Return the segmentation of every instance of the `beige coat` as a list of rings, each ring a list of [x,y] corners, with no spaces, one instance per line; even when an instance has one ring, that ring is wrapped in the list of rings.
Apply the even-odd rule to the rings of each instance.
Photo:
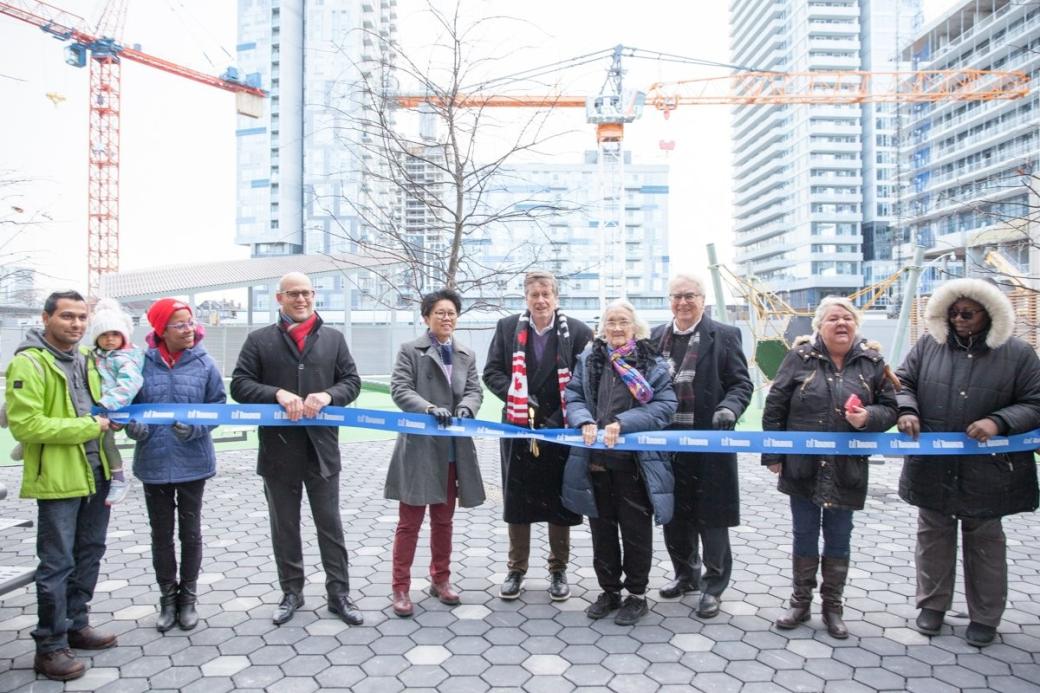
[[[384,498],[398,500],[410,505],[426,505],[446,502],[449,449],[454,441],[459,505],[463,507],[477,507],[486,499],[473,441],[469,438],[399,434],[390,462],[384,493]],[[432,347],[429,337],[425,334],[401,346],[391,378],[391,397],[403,412],[424,413],[431,406],[446,407],[454,413],[459,406],[465,406],[475,415],[480,409],[483,394],[478,377],[475,353],[457,340],[453,342],[453,373],[450,385],[443,370],[439,350]],[[430,425],[435,425],[431,416]]]

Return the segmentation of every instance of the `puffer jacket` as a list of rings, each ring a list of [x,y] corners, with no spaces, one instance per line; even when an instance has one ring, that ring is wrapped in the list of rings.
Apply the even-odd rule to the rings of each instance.
[[[664,429],[670,423],[677,406],[668,363],[658,355],[649,341],[643,340],[637,342],[636,368],[643,374],[655,394],[649,403],[636,406],[616,416],[623,434]],[[605,341],[597,338],[578,358],[574,374],[565,391],[568,424],[577,428],[597,420],[597,396],[604,369],[609,367]],[[665,524],[671,520],[674,508],[674,479],[669,452],[641,451],[636,454],[640,471],[653,507],[657,524]],[[564,473],[562,496],[564,506],[576,513],[590,517],[598,517],[589,468],[591,448],[571,447]]]
[[[1040,427],[1040,362],[1035,351],[1025,341],[1012,336],[1015,312],[1008,299],[995,286],[978,279],[958,279],[942,285],[929,300],[926,309],[927,334],[919,339],[897,372],[904,387],[897,397],[900,415],[907,413],[918,415],[922,432],[964,432],[970,423],[987,417],[995,422],[1001,435],[1020,434]],[[898,492],[907,503],[953,516],[985,519],[1038,509],[1038,489],[1036,465],[1033,452],[1002,453],[955,456],[906,456]],[[981,303],[991,320],[988,330],[967,343],[958,340],[949,325],[947,311],[961,297]]]
[[[213,426],[192,425],[189,437],[184,441],[177,438],[171,425],[149,423],[144,437],[138,436],[134,453],[133,468],[134,475],[145,484],[168,484],[189,482],[214,476],[216,472],[216,458],[210,432]],[[224,403],[226,399],[222,377],[214,362],[200,343],[196,341],[195,346],[186,350],[172,368],[166,365],[157,348],[150,348],[146,354],[143,372],[144,383],[135,400],[136,404],[157,404]]]
[[[842,372],[838,373],[820,338],[801,337],[787,354],[772,383],[762,415],[763,431],[810,431],[847,433],[856,431],[844,416],[845,401],[855,393],[869,414],[864,432],[882,432],[890,428],[896,420],[896,395],[894,385],[885,375],[883,359],[877,347],[857,335],[844,361]],[[782,493],[807,498],[820,507],[858,510],[864,507],[868,483],[868,464],[866,456],[820,455],[787,455],[768,453],[761,455],[763,464],[783,463],[777,486]]]

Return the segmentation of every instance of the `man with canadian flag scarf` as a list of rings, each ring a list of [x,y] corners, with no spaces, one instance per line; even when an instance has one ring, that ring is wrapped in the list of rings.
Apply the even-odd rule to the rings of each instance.
[[[541,271],[531,271],[525,276],[524,287],[527,311],[498,320],[483,375],[485,385],[505,403],[502,421],[527,428],[561,428],[566,426],[563,395],[577,357],[594,337],[591,329],[580,321],[568,317],[558,309],[558,286],[554,275]],[[561,501],[562,478],[568,452],[565,446],[519,439],[501,441],[502,480],[504,495],[504,519],[509,527],[509,551],[506,578],[500,589],[500,597],[507,600],[519,597],[529,565],[531,523],[547,522],[549,543],[548,562],[550,598],[557,601],[567,599],[570,593],[566,573],[570,548],[570,527],[581,523],[581,517],[563,507]]]

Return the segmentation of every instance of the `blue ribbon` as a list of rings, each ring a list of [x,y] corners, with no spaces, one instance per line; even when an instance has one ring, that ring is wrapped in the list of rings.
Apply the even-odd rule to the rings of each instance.
[[[989,454],[1040,450],[1039,430],[1007,437],[996,437],[983,444],[962,433],[922,433],[916,442],[904,434],[880,433],[757,432],[701,430],[675,430],[631,433],[620,436],[614,449],[633,451],[732,452],[822,455],[946,455]],[[439,427],[431,415],[331,406],[326,407],[314,418],[302,418],[296,422],[289,421],[282,406],[273,404],[136,404],[107,414],[112,421],[123,424],[133,421],[150,424],[172,424],[176,422],[198,425],[315,426],[342,426],[421,435],[492,438],[528,438],[571,446],[603,448],[602,431],[595,445],[586,446],[578,429],[528,429],[508,424],[471,419],[454,419],[451,426]],[[96,407],[94,413],[106,413]]]

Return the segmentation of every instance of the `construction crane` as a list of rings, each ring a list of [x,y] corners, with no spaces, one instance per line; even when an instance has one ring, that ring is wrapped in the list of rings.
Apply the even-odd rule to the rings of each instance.
[[[126,0],[115,0],[107,4],[96,31],[89,31],[83,18],[39,0],[0,1],[0,13],[34,26],[65,44],[65,63],[80,68],[90,64],[89,102],[87,286],[90,297],[97,297],[101,274],[117,271],[119,266],[119,192],[121,81],[121,64],[124,59],[235,93],[238,113],[259,118],[266,93],[258,85],[245,83],[233,67],[218,78],[177,64],[124,45],[117,38],[126,14]]]
[[[667,116],[679,106],[728,105],[834,104],[1001,100],[1019,99],[1029,94],[1029,76],[1019,71],[953,70],[902,72],[827,71],[811,72],[766,72],[619,45],[614,48],[539,67],[481,84],[450,99],[438,94],[401,94],[394,99],[399,106],[411,109],[427,103],[435,107],[478,108],[585,108],[587,122],[595,125],[598,151],[600,255],[600,309],[604,308],[606,296],[625,297],[624,254],[614,250],[623,246],[625,226],[623,127],[640,118],[647,103]],[[491,88],[541,76],[604,58],[611,58],[605,82],[597,95],[504,96],[490,93]],[[736,72],[724,77],[653,83],[646,92],[624,88],[622,57],[630,57],[722,67]]]

